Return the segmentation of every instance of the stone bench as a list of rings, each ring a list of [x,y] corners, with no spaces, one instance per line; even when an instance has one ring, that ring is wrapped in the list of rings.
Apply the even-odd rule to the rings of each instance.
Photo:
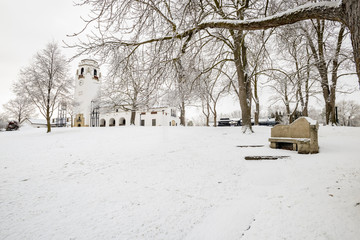
[[[289,125],[278,125],[274,126],[271,130],[271,136],[269,139],[271,148],[275,148],[286,149],[296,151],[301,154],[315,153],[319,153],[318,140],[318,123],[315,121],[307,117],[301,117]]]

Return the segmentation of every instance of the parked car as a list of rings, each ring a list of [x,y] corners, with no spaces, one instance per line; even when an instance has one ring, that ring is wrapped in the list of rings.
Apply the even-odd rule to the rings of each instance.
[[[228,118],[220,118],[220,120],[218,122],[218,126],[231,126],[231,122],[233,122]]]
[[[268,126],[275,126],[276,124],[280,124],[274,120],[276,119],[274,118],[269,118],[265,119],[259,119],[259,125]]]
[[[236,120],[234,120],[234,126],[242,126],[242,120],[240,119]]]
[[[15,121],[10,121],[7,126],[6,129],[6,131],[14,131],[19,129],[19,124]]]
[[[242,119],[239,120],[235,122],[235,126],[242,126]],[[251,118],[251,125],[255,125],[253,124],[255,123],[253,118]]]

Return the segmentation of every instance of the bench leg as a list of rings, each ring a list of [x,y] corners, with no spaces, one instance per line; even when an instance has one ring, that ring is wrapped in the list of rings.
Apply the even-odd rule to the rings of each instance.
[[[293,151],[297,151],[298,149],[297,148],[297,144],[295,143],[293,143]]]
[[[299,142],[299,146],[298,153],[301,154],[309,154],[310,152],[310,144],[306,142],[307,143],[303,142]]]
[[[277,148],[277,146],[276,142],[270,142],[270,148]]]

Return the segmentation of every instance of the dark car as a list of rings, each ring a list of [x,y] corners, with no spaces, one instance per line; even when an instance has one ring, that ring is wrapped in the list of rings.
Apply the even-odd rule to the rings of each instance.
[[[6,127],[6,131],[14,131],[19,129],[19,124],[15,121],[10,121],[8,124],[7,129]]]
[[[220,120],[218,122],[218,126],[231,126],[231,122],[233,122],[228,118],[220,118]]]
[[[235,121],[235,126],[242,126],[242,119]],[[253,118],[251,118],[251,125],[255,125],[253,124],[255,123]]]
[[[242,120],[240,119],[238,120],[233,120],[233,125],[236,126],[242,126]]]

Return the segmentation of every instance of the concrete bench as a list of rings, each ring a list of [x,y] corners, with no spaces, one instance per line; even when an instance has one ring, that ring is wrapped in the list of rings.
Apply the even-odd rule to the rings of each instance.
[[[318,123],[315,121],[307,117],[301,117],[289,125],[278,125],[274,126],[271,130],[271,136],[269,139],[271,148],[275,148],[286,149],[296,151],[301,154],[318,153],[319,149],[318,144]]]

